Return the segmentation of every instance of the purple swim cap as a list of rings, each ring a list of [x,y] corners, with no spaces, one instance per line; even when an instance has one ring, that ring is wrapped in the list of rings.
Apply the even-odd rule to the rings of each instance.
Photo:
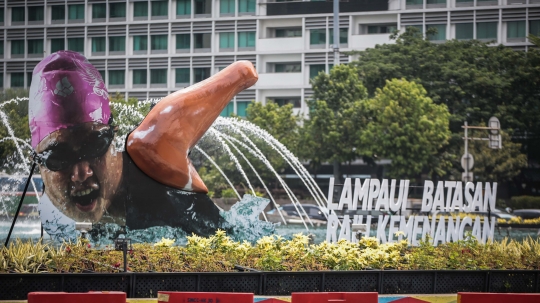
[[[32,147],[36,148],[40,141],[54,131],[87,122],[98,122],[107,124],[111,115],[109,105],[108,93],[100,73],[88,61],[83,55],[72,51],[59,51],[46,57],[34,68],[29,97],[29,123],[32,139]]]

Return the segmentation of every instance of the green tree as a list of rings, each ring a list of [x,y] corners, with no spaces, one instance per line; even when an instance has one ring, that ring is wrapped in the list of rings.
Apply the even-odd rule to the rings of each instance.
[[[321,73],[312,80],[312,85],[314,92],[313,100],[307,101],[310,109],[309,119],[304,121],[304,129],[301,133],[301,140],[304,152],[301,156],[312,161],[317,164],[328,161],[333,163],[335,180],[341,180],[340,164],[357,158],[358,154],[356,149],[355,138],[359,125],[350,119],[350,108],[358,101],[366,98],[367,94],[366,90],[358,76],[357,71],[349,65],[340,65],[333,67],[329,74]]]
[[[423,172],[430,174],[435,173],[442,176],[446,170],[440,165],[432,166],[432,157],[438,158],[441,149],[448,143],[450,132],[448,127],[450,115],[445,105],[436,105],[427,95],[426,91],[421,85],[401,79],[396,79],[386,82],[384,89],[377,89],[374,98],[363,101],[359,110],[368,117],[368,122],[364,129],[357,133],[357,145],[361,147],[362,152],[391,160],[387,173],[390,178],[416,178]]]
[[[30,144],[30,132],[28,124],[28,100],[15,101],[11,102],[9,101],[18,97],[28,97],[28,90],[20,89],[7,89],[0,92],[0,111],[6,116],[1,119],[0,128],[0,158],[0,166],[7,168],[10,173],[14,168],[14,164],[21,162],[20,156],[17,151],[14,141],[8,138],[10,137],[6,123],[10,126],[14,133],[15,137],[24,141]],[[26,157],[30,155],[31,149],[25,144],[19,141],[19,146],[23,149],[23,153]],[[6,122],[3,118],[6,118]]]

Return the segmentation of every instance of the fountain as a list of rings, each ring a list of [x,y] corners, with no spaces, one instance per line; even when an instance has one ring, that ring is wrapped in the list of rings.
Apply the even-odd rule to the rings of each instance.
[[[325,196],[299,160],[282,144],[265,131],[250,122],[241,119],[219,117],[191,152],[191,157],[207,161],[219,171],[240,200],[242,200],[233,183],[211,156],[227,155],[241,177],[241,182],[247,185],[245,198],[252,202],[246,204],[236,203],[228,212],[222,211],[222,216],[234,221],[235,226],[247,228],[250,222],[235,221],[235,214],[244,213],[250,208],[252,220],[261,216],[263,221],[269,221],[264,211],[268,200],[256,197],[256,191],[246,171],[252,172],[267,193],[271,204],[276,209],[282,227],[287,228],[288,223],[278,204],[255,166],[253,161],[260,161],[263,165],[277,180],[300,216],[302,228],[297,227],[291,228],[296,232],[303,230],[308,232],[314,225],[299,201],[285,181],[278,173],[261,150],[260,143],[265,144],[278,154],[297,174],[317,205],[325,207]],[[10,164],[3,172],[6,176],[18,175],[15,181],[2,185],[0,196],[0,209],[5,216],[0,226],[0,239],[5,238],[11,221],[7,210],[14,204],[13,197],[14,187],[25,182],[31,166],[30,154],[32,150],[29,141],[16,137],[8,117],[4,111],[5,105],[20,102],[28,102],[28,98],[17,98],[0,103],[0,117],[4,126],[7,130],[8,136],[1,138],[0,142],[13,141],[16,149]],[[155,105],[160,100],[152,99],[132,105],[125,103],[111,102],[111,108],[115,114],[114,120],[118,125],[118,131],[114,143],[118,150],[122,151],[128,133],[138,125],[150,107]],[[152,242],[163,237],[169,238],[184,239],[186,234],[178,228],[162,226],[127,232],[129,237],[139,242]],[[44,229],[54,240],[64,239],[66,234],[77,235],[73,221],[59,211],[49,214],[50,221],[46,220]],[[17,222],[12,238],[38,238],[43,232],[39,221],[21,217]],[[106,223],[99,226],[100,233],[89,234],[97,244],[109,244],[111,236],[119,232],[120,226],[113,223]],[[32,191],[39,198],[42,191],[33,179],[28,191]],[[270,232],[272,224],[267,223],[260,226],[263,231]],[[256,240],[256,232],[250,239]],[[239,159],[248,164],[243,166]],[[205,150],[202,146],[212,146]],[[45,205],[40,205],[41,210]]]

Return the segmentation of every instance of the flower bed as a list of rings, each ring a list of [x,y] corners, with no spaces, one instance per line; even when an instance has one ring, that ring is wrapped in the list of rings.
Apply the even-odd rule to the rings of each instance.
[[[127,254],[128,271],[135,272],[232,272],[240,270],[277,271],[308,271],[389,269],[406,270],[460,269],[466,270],[511,269],[540,269],[540,241],[529,238],[522,242],[510,240],[485,244],[478,243],[474,238],[464,241],[433,246],[426,241],[418,247],[409,247],[406,242],[380,244],[373,238],[364,238],[358,243],[352,243],[342,240],[335,244],[324,243],[318,244],[309,244],[309,237],[299,234],[295,235],[292,240],[286,240],[278,236],[261,238],[256,244],[234,242],[222,230],[208,238],[189,236],[186,246],[173,246],[173,241],[167,240],[154,244],[135,244]],[[96,249],[83,240],[54,247],[40,242],[34,243],[17,240],[0,251],[0,272],[33,273],[47,272],[66,273],[96,272],[103,273],[119,272],[123,270],[123,253],[112,248]]]

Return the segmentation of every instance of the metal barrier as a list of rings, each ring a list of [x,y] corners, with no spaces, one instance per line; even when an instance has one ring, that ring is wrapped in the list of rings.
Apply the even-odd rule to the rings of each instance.
[[[293,292],[377,292],[381,294],[438,294],[463,292],[540,293],[540,270],[496,270],[474,271],[441,270],[409,271],[387,270],[367,270],[361,271],[282,272],[247,272],[225,273],[122,273],[112,274],[90,273],[75,274],[71,273],[33,274],[0,274],[0,300],[23,300],[32,291],[78,292],[97,291],[122,291],[127,293],[129,298],[156,298],[158,291],[236,292],[253,293],[257,295],[289,295]]]

